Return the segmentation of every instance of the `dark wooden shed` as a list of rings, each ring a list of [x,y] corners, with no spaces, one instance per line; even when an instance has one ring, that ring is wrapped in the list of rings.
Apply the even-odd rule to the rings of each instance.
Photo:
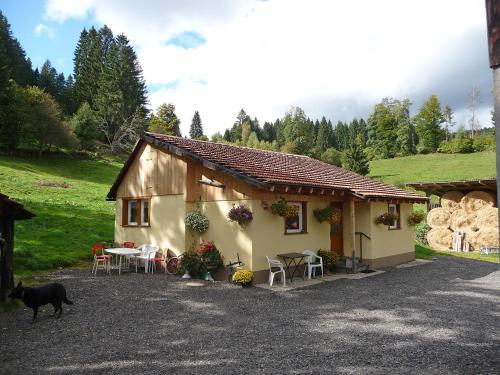
[[[35,215],[24,208],[23,205],[8,198],[9,197],[0,193],[0,301],[4,301],[8,290],[14,287],[13,272],[13,259],[14,237],[14,222],[17,220],[24,220],[33,218]]]

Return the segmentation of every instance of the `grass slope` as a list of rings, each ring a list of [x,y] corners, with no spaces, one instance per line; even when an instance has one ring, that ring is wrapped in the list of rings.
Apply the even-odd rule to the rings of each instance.
[[[482,153],[464,154],[438,154],[418,155],[391,159],[375,160],[370,163],[371,172],[369,176],[393,184],[399,182],[417,182],[442,181],[477,179],[496,176],[495,163],[495,152],[480,152]]]
[[[97,241],[113,240],[114,213],[114,203],[104,201],[111,184],[116,177],[121,167],[121,163],[101,160],[101,161],[67,159],[42,159],[22,157],[12,157],[0,156],[0,192],[20,202],[37,216],[30,220],[16,222],[16,230],[14,264],[16,273],[33,270],[41,270],[71,265],[86,259],[90,259],[90,246]],[[40,181],[65,182],[71,186],[67,188],[40,186]]]
[[[416,258],[425,259],[430,259],[436,256],[451,256],[477,260],[490,262],[495,263],[500,263],[500,254],[490,254],[488,255],[477,253],[452,252],[436,251],[429,247],[425,245],[419,243],[415,243],[415,254]]]

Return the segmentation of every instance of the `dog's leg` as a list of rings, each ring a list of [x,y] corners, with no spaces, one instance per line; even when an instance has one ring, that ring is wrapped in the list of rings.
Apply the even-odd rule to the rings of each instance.
[[[38,307],[34,307],[33,310],[34,311],[32,323],[35,323],[36,319],[37,319]]]

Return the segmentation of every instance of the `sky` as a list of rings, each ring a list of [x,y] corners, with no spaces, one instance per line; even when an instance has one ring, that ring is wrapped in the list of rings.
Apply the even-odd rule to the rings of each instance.
[[[483,128],[491,126],[492,81],[488,61],[484,0],[356,0],[163,0],[0,0],[0,9],[7,17],[13,30],[35,66],[40,66],[49,58],[58,71],[71,75],[73,52],[81,30],[85,27],[108,25],[115,34],[124,33],[136,50],[148,88],[151,110],[163,103],[173,103],[180,119],[182,133],[187,135],[195,109],[200,112],[205,133],[209,135],[232,126],[241,107],[252,117],[257,117],[261,124],[283,116],[293,106],[299,106],[313,119],[325,116],[335,123],[369,115],[375,104],[385,97],[410,98],[413,114],[432,93],[438,95],[442,105],[448,104],[454,109],[457,126],[469,118],[468,94],[473,86],[479,90],[478,117]]]

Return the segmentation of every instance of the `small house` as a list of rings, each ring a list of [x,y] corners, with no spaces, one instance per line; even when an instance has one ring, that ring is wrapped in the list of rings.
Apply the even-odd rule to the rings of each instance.
[[[223,255],[226,263],[234,261],[239,257],[254,274],[257,280],[263,280],[267,275],[268,266],[266,256],[274,257],[282,252],[327,249],[352,259],[353,255],[372,267],[390,266],[414,260],[414,229],[406,223],[414,203],[426,203],[427,198],[314,159],[309,157],[150,133],[143,133],[107,195],[108,200],[116,200],[115,242],[152,243],[180,254],[202,240],[212,240]],[[197,209],[209,219],[209,229],[200,236],[187,231],[184,220],[187,212]],[[253,212],[253,219],[247,226],[228,220],[228,213],[233,205],[244,203]],[[333,205],[341,215],[336,223],[318,222],[313,211]],[[294,217],[282,217],[272,213],[271,204],[284,199],[288,205],[295,206]],[[387,212],[397,214],[399,218],[388,225],[375,224],[375,217]]]

